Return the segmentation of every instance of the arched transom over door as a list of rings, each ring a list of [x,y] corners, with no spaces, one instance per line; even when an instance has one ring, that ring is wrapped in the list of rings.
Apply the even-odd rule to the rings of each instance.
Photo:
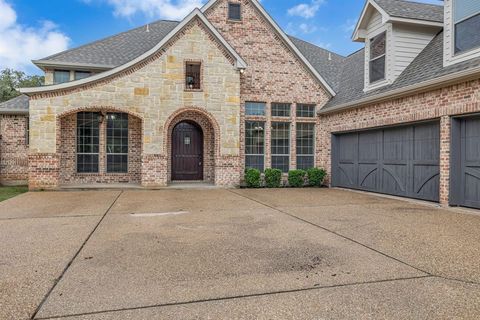
[[[176,125],[172,134],[172,180],[180,181],[203,180],[203,133],[201,128],[193,122],[184,121]]]

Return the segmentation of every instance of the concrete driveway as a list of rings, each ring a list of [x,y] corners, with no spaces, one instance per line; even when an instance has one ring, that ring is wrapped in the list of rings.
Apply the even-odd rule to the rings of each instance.
[[[106,191],[28,193],[0,204],[0,319],[208,319],[480,319],[480,216],[467,211],[439,209],[431,205],[333,189],[231,190]]]

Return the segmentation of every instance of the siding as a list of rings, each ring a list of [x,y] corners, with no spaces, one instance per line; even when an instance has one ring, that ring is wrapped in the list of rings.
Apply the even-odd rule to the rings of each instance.
[[[405,26],[394,26],[393,28],[393,47],[391,45],[392,51],[388,53],[393,56],[393,65],[392,69],[393,75],[393,79],[396,79],[417,56],[431,41],[439,30],[431,28],[424,28]]]

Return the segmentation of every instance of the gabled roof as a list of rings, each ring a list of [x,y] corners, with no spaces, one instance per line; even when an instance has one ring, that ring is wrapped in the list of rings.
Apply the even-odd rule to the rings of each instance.
[[[29,97],[26,95],[21,95],[9,100],[2,103],[0,103],[0,114],[28,114],[29,108]]]
[[[110,70],[97,74],[87,78],[60,84],[33,88],[21,88],[20,92],[27,94],[32,94],[50,92],[60,90],[71,89],[99,81],[112,76],[125,70],[131,67],[153,55],[166,44],[190,22],[194,19],[197,18],[207,27],[212,34],[224,47],[234,59],[238,69],[245,69],[247,64],[213,26],[207,19],[199,9],[195,9],[165,37],[151,49],[136,58]]]
[[[363,49],[351,55],[345,60],[343,69],[341,75],[340,85],[342,89],[339,93],[322,108],[319,113],[328,113],[353,107],[357,107],[387,99],[390,99],[407,94],[420,91],[444,86],[473,77],[477,78],[480,73],[480,58],[474,59],[446,67],[443,64],[443,32],[440,32],[401,74],[392,84],[377,90],[364,92],[364,51]]]
[[[72,49],[38,60],[32,62],[40,67],[44,67],[52,65],[59,66],[84,66],[95,67],[101,69],[111,69],[126,63],[136,58],[151,49],[170,33],[179,23],[175,21],[156,21],[156,22],[103,39]]]
[[[444,9],[442,5],[438,5],[414,2],[410,1],[400,0],[374,0],[386,13],[392,17],[420,20],[438,22],[443,23],[444,19]]]
[[[441,5],[435,5],[403,0],[367,0],[354,30],[352,37],[353,41],[363,41],[365,36],[362,31],[368,24],[373,11],[378,11],[382,16],[382,23],[393,22],[407,23],[417,25],[437,27],[442,28],[444,23],[443,16],[444,7]]]
[[[335,96],[336,93],[326,80],[323,77],[313,66],[306,58],[300,50],[295,46],[291,40],[280,27],[265,10],[261,4],[256,0],[250,0],[250,1],[264,17],[270,24],[282,39],[285,43],[297,56],[304,64],[314,76],[325,88],[329,92],[331,96]],[[209,0],[201,9],[202,12],[205,12],[219,0]]]

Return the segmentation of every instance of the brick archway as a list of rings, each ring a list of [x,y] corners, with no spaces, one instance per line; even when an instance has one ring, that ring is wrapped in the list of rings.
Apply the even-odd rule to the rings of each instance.
[[[141,182],[141,160],[143,145],[142,133],[143,129],[143,117],[130,111],[112,107],[84,107],[70,110],[61,114],[57,115],[56,120],[57,131],[56,144],[57,153],[59,156],[59,173],[58,180],[59,185],[97,183],[134,183],[136,184]],[[109,173],[107,169],[106,120],[100,123],[99,132],[99,168],[98,172],[92,173],[77,173],[77,116],[79,112],[114,113],[122,113],[128,115],[128,168],[127,172],[117,173]]]
[[[164,145],[164,152],[167,156],[168,162],[168,182],[172,182],[172,165],[171,161],[172,149],[172,136],[174,127],[181,122],[188,121],[192,122],[198,125],[203,132],[204,145],[203,148],[204,180],[215,184],[215,176],[216,162],[220,155],[220,132],[218,124],[212,115],[202,108],[190,107],[180,109],[171,115],[167,120],[164,127],[164,136],[166,137]]]

